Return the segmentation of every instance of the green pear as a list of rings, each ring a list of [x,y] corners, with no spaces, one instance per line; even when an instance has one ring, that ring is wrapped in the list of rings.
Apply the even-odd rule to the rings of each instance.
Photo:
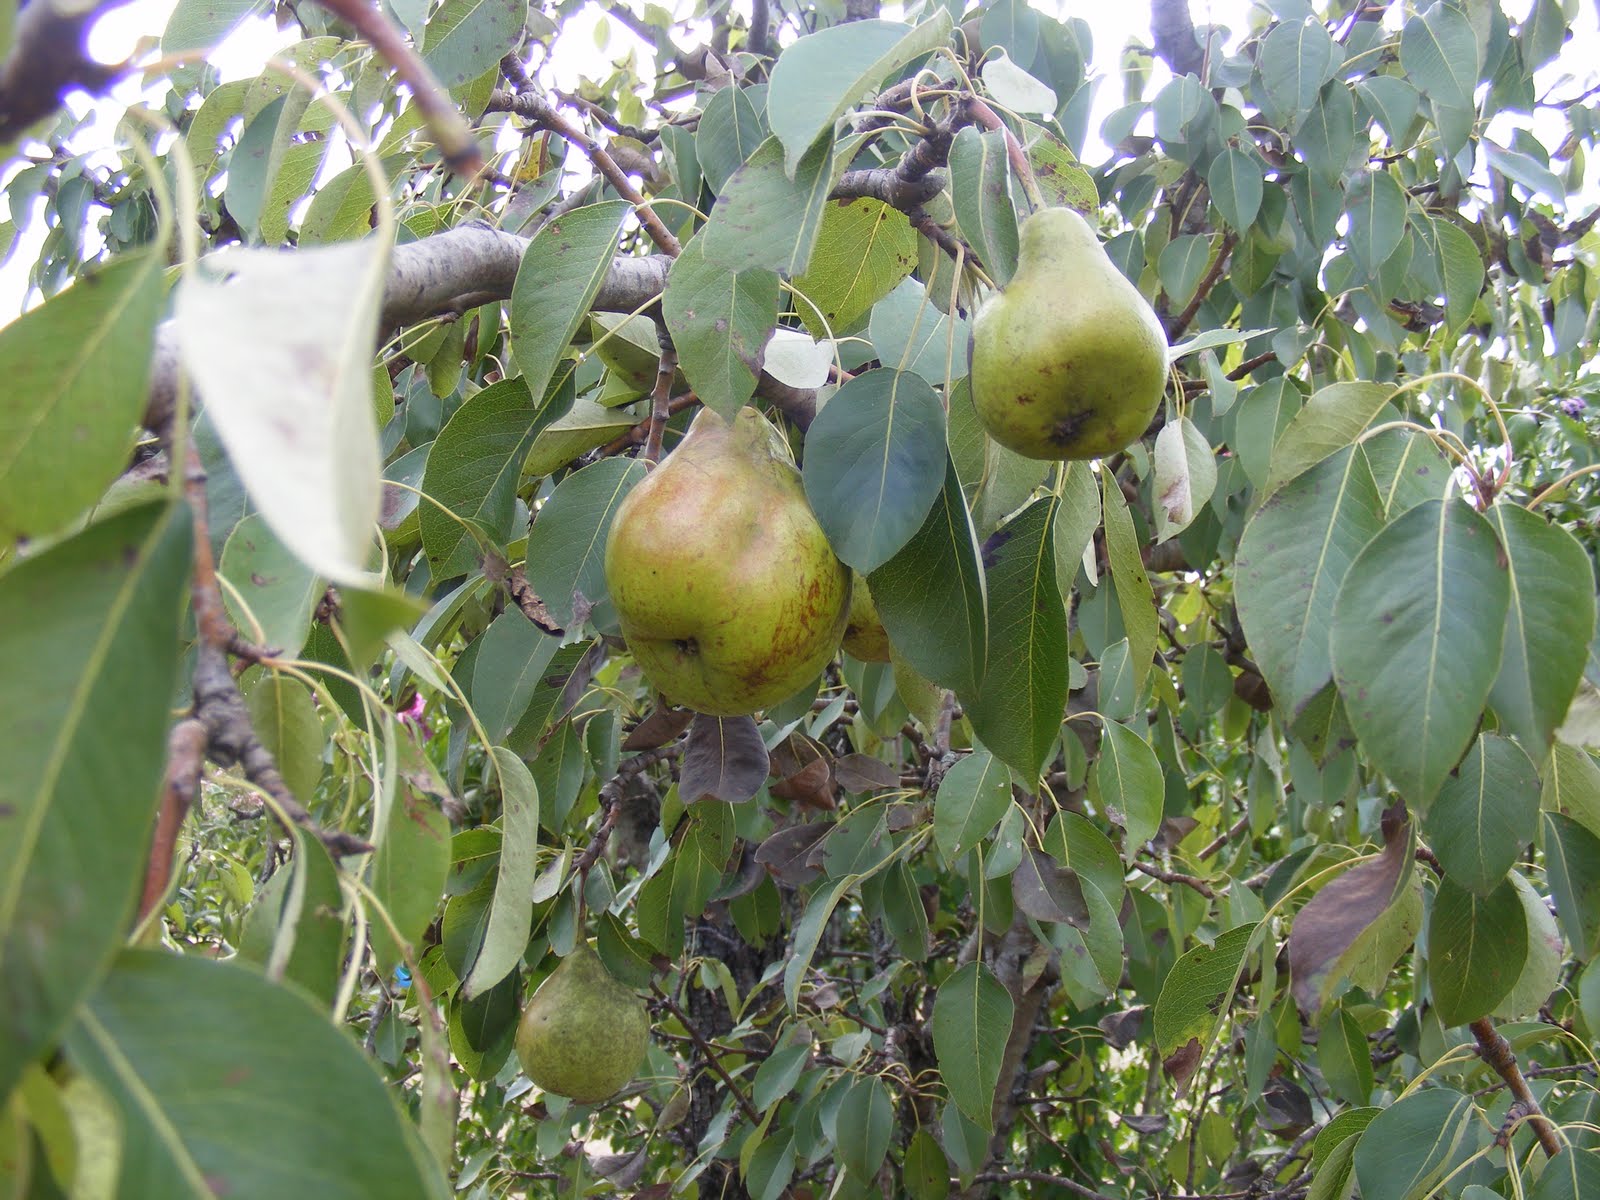
[[[1118,452],[1142,436],[1160,406],[1167,377],[1167,342],[1159,319],[1140,293],[1111,262],[1090,225],[1074,209],[1046,207],[1028,216],[1020,227],[1017,270],[1004,290],[984,302],[974,320],[971,349],[971,387],[974,406],[984,427],[997,442],[1022,455],[1036,459],[1067,460],[1090,459]]]
[[[834,554],[806,499],[800,474],[781,449],[774,430],[758,412],[746,407],[731,425],[710,409],[701,410],[684,441],[618,507],[605,550],[605,577],[625,641],[649,681],[672,703],[718,717],[750,714],[790,697],[821,671],[839,647],[849,606],[851,572]]]
[[[841,647],[860,662],[890,662],[889,639],[870,593],[866,579],[858,573],[852,572],[851,598]]]
[[[610,974],[588,942],[579,942],[537,989],[524,1010],[515,1036],[515,1049],[526,1076],[542,1089],[582,1103],[595,1103],[616,1093],[636,1076],[648,1049],[650,1025],[645,1003]]]

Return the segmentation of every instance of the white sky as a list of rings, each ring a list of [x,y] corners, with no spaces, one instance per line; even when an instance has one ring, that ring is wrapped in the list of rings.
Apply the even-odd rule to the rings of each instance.
[[[1117,75],[1121,51],[1131,38],[1149,44],[1149,0],[1134,0],[1089,6],[1062,0],[1033,0],[1034,7],[1049,13],[1085,16],[1094,31],[1093,75],[1100,77],[1085,156],[1092,164],[1105,156],[1096,135],[1104,116],[1124,101]],[[641,56],[641,74],[649,77],[649,47],[624,27],[613,21],[605,52],[596,48],[596,26],[606,19],[603,8],[592,2],[564,26],[540,75],[564,90],[574,89],[582,76],[602,78],[610,73],[610,62],[636,49]],[[103,17],[91,36],[90,51],[102,62],[119,62],[133,53],[140,39],[160,36],[176,0],[137,0]],[[273,53],[294,40],[293,35],[277,29],[270,17],[251,19],[211,56],[223,79],[255,77]],[[1594,76],[1600,69],[1600,40],[1595,7],[1581,4],[1574,34],[1559,60],[1540,73],[1540,95],[1571,75]],[[38,299],[27,295],[26,275],[43,235],[42,222],[35,219],[25,228],[9,261],[0,268],[0,322]],[[75,113],[94,111],[96,120],[74,143],[79,150],[109,145],[120,110],[139,95],[137,84],[125,81],[108,100],[93,102],[81,95],[68,98]],[[1251,0],[1191,0],[1191,12],[1197,22],[1228,25],[1237,37],[1249,24]],[[1529,119],[1521,115],[1499,118],[1489,132],[1503,141],[1518,123],[1531,127],[1551,149],[1559,139],[1560,117],[1547,111]],[[1599,189],[1600,164],[1591,164],[1581,203],[1586,207]],[[1527,10],[1532,0],[1505,0],[1513,20]],[[1144,95],[1153,96],[1167,76],[1159,64]],[[693,31],[678,30],[678,39],[686,48],[696,39]],[[1561,95],[1581,91],[1582,84],[1560,88]],[[748,11],[748,0],[735,0],[736,7]],[[886,17],[896,10],[886,3]],[[107,153],[107,165],[117,160]]]

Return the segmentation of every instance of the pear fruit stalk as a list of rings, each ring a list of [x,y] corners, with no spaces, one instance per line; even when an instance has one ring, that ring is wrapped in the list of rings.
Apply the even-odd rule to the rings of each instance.
[[[542,1089],[582,1103],[595,1103],[613,1095],[636,1076],[648,1049],[650,1025],[646,1006],[640,998],[611,975],[589,943],[580,941],[538,988],[523,1012],[515,1038],[515,1049],[526,1076]]]
[[[1168,370],[1166,335],[1153,309],[1110,260],[1092,227],[1074,209],[1045,207],[1028,216],[1020,227],[1017,271],[1003,291],[984,302],[974,321],[971,354],[971,383],[974,406],[984,427],[997,442],[1028,458],[1081,461],[1123,450],[1142,435],[1160,407]]]
[[[757,411],[746,407],[731,425],[711,409],[701,410],[684,440],[620,505],[608,536],[604,573],[625,641],[648,680],[671,702],[714,716],[747,715],[788,698],[820,672],[839,647],[849,605],[851,574],[835,555],[807,502],[799,472],[780,450],[776,432]]]

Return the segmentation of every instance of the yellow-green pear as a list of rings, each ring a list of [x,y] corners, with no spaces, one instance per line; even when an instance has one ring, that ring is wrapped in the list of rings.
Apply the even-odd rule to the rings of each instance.
[[[650,1026],[646,1006],[640,998],[611,975],[588,942],[579,942],[537,989],[523,1012],[515,1038],[515,1049],[526,1076],[542,1089],[582,1103],[595,1103],[616,1093],[636,1076],[648,1049]]]
[[[869,590],[866,578],[856,572],[852,572],[851,598],[841,647],[859,661],[885,663],[890,661],[889,639]]]
[[[997,442],[1029,458],[1056,460],[1090,459],[1122,450],[1142,435],[1160,406],[1167,375],[1167,343],[1160,321],[1145,299],[1108,258],[1093,228],[1074,209],[1044,208],[1028,216],[1020,226],[1017,270],[1003,291],[985,301],[973,322],[971,362],[972,401],[984,427]]]
[[[849,605],[850,571],[834,554],[806,499],[801,476],[779,447],[774,430],[758,412],[746,407],[731,424],[709,409],[701,410],[681,445],[619,504],[604,553],[606,582],[628,647],[649,681],[671,702],[717,717],[750,714],[790,697],[819,673],[839,647]]]

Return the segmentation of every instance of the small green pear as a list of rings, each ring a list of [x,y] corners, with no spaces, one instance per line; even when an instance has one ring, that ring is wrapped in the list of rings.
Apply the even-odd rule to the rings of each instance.
[[[835,555],[807,502],[799,471],[774,445],[775,431],[757,411],[746,407],[731,425],[709,408],[701,411],[682,443],[618,507],[605,550],[605,576],[624,639],[647,678],[670,702],[718,717],[750,714],[788,698],[815,677],[838,650],[849,606],[851,572]]]
[[[881,621],[864,576],[853,571],[850,603],[841,647],[859,661],[885,663],[890,661],[890,647],[888,635]]]
[[[973,404],[983,425],[994,440],[1026,457],[1051,460],[1089,459],[1119,452],[1141,436],[1160,407],[1167,376],[1167,340],[1155,312],[1110,260],[1092,227],[1074,209],[1045,207],[1028,216],[1020,226],[1017,270],[1006,288],[983,304],[974,320],[970,361]]]
[[[648,1049],[650,1025],[645,1003],[611,975],[589,943],[580,941],[538,988],[524,1010],[515,1036],[515,1049],[526,1076],[542,1089],[582,1103],[595,1103],[616,1093],[636,1076]]]

